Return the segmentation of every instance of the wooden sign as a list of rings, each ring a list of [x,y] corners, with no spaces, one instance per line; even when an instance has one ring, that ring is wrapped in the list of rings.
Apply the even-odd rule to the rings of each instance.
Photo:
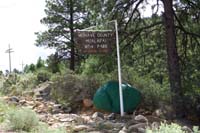
[[[109,53],[111,52],[113,45],[114,47],[116,43],[115,42],[116,38],[115,36],[115,32],[111,31],[76,31],[75,34],[75,42],[81,53],[86,54],[96,54],[98,53],[102,54]]]

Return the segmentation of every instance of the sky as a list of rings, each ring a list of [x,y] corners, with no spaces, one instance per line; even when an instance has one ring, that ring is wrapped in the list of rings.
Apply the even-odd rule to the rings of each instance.
[[[14,52],[12,53],[11,54],[11,63],[12,69],[17,68],[15,69],[22,70],[22,64],[27,64],[36,63],[38,58],[41,57],[42,59],[46,59],[48,55],[49,55],[55,51],[52,49],[48,49],[41,47],[37,47],[33,44],[35,44],[36,37],[35,32],[43,31],[47,28],[39,22],[45,15],[44,11],[45,5],[45,0],[0,0],[0,70],[5,71],[5,70],[9,70],[9,54],[4,52],[8,49],[8,45],[10,44],[10,46]]]
[[[33,44],[35,44],[36,37],[35,32],[43,31],[48,27],[46,27],[40,23],[40,21],[45,15],[44,11],[45,7],[45,0],[0,0],[0,70],[9,70],[9,54],[4,52],[8,49],[8,45],[10,44],[10,46],[14,52],[12,53],[11,54],[11,61],[12,69],[17,68],[15,69],[22,70],[22,64],[27,64],[36,63],[39,57],[43,58],[41,59],[46,59],[48,55],[49,55],[55,51],[56,50],[41,47],[37,47]],[[151,10],[151,6],[148,6],[146,10],[143,15],[145,16],[149,16],[152,12]],[[153,0],[148,1],[151,3],[155,3],[157,1]]]

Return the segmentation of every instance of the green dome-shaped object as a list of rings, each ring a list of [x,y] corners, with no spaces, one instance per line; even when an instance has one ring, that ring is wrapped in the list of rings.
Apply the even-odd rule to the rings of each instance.
[[[119,85],[117,81],[109,81],[101,87],[99,88],[95,94],[93,99],[94,105],[97,109],[105,110],[106,111],[118,113],[120,112],[120,106],[119,89]],[[124,83],[122,84],[123,98],[124,108],[124,112],[133,112],[139,104],[141,100],[141,93],[136,89],[130,86],[129,84]]]

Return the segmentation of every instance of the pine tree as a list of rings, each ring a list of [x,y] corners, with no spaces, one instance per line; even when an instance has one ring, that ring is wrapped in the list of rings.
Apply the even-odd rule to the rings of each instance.
[[[73,70],[75,69],[75,59],[76,51],[75,49],[76,47],[74,43],[74,30],[79,29],[84,23],[87,16],[87,14],[84,7],[84,3],[83,1],[75,0],[47,0],[46,3],[46,7],[45,12],[47,16],[42,19],[40,23],[47,25],[48,28],[49,29],[43,32],[37,32],[36,35],[37,35],[36,46],[44,46],[52,48],[56,48],[57,51],[59,55],[60,56],[64,58],[70,59],[70,69]]]

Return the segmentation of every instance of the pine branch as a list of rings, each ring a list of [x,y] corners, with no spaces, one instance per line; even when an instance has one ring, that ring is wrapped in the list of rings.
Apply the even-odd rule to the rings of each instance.
[[[200,34],[198,34],[191,32],[187,31],[184,27],[176,14],[174,10],[173,11],[174,15],[176,20],[177,20],[179,26],[174,27],[177,28],[184,32],[184,33],[192,36],[199,37],[200,39]]]

